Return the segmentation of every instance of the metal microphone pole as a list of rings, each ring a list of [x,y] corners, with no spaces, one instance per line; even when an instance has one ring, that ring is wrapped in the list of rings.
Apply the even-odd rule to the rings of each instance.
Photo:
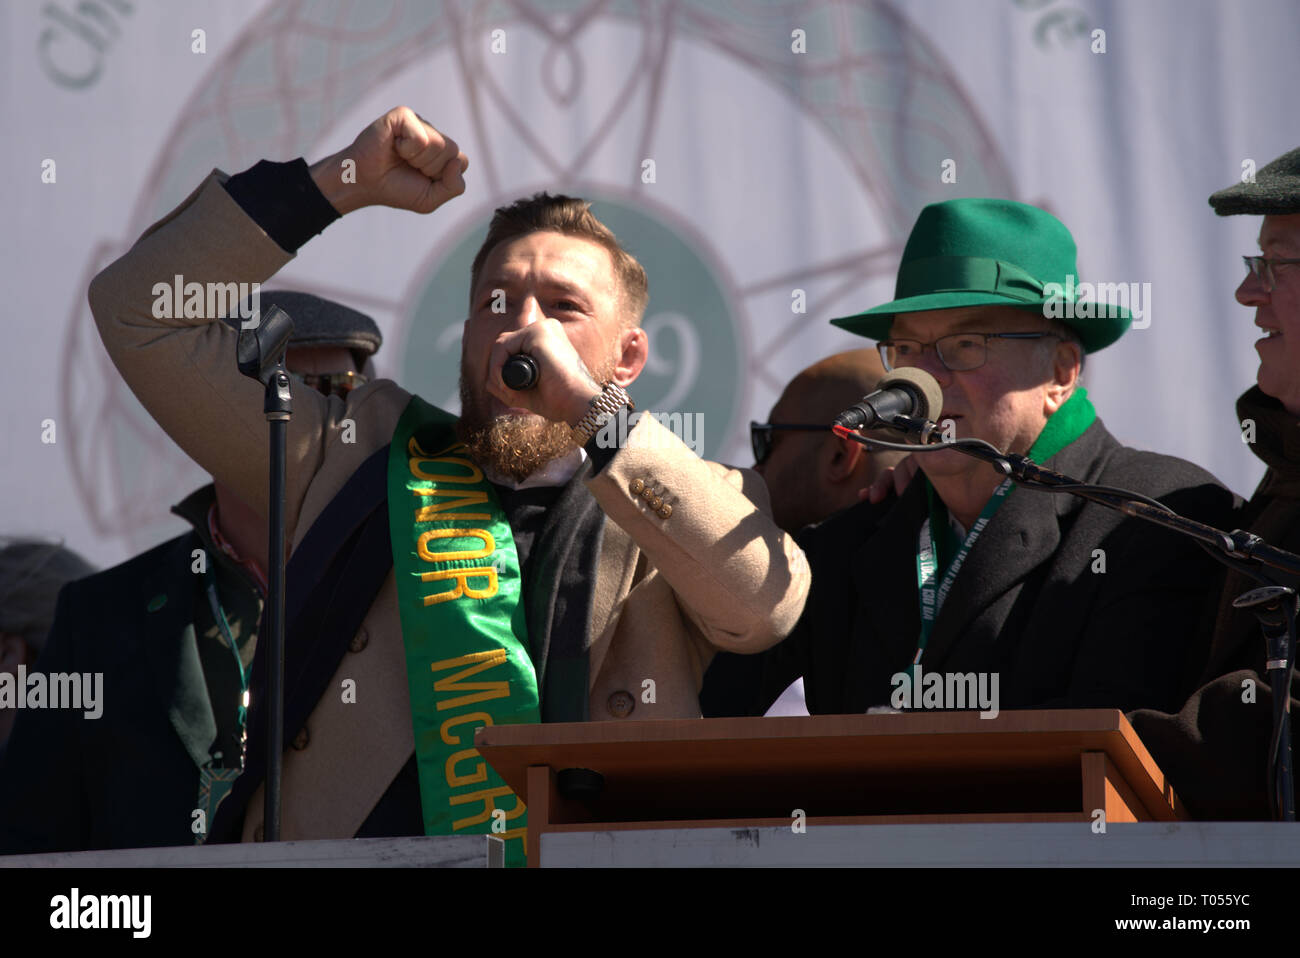
[[[286,453],[287,427],[292,412],[289,378],[283,361],[294,323],[280,307],[272,306],[251,329],[241,329],[238,344],[238,363],[240,372],[264,384],[264,412],[269,424],[268,572],[267,623],[270,630],[268,655],[266,777],[264,793],[264,841],[278,841],[280,836],[281,782],[283,739],[284,686]]]

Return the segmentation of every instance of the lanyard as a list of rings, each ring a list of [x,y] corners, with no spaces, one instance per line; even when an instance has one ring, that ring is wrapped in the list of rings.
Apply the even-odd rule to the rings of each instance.
[[[936,527],[947,520],[946,510],[932,499],[930,516],[922,525],[918,544],[917,577],[920,596],[921,628],[917,652],[913,662],[913,672],[919,663],[940,610],[956,576],[975,542],[1013,487],[1012,480],[1006,479],[998,486],[953,558],[937,586],[935,582],[938,564],[934,536],[945,531]],[[1096,412],[1087,396],[1086,389],[1079,387],[1049,419],[1027,454],[1034,462],[1045,462],[1082,435],[1096,419]]]
[[[219,629],[232,650],[240,677],[241,696],[237,714],[240,728],[240,769],[244,767],[247,745],[247,708],[249,704],[249,686],[248,673],[243,663],[227,619],[220,605],[217,595],[215,573],[210,561],[207,566],[205,578],[206,590],[212,613]]]
[[[923,523],[919,535],[916,564],[920,599],[921,627],[917,653],[913,661],[914,667],[919,663],[939,612],[965,559],[992,517],[1010,492],[1014,483],[1008,478],[997,487],[955,554],[937,585],[936,580],[938,563],[931,521],[940,521],[935,509]]]

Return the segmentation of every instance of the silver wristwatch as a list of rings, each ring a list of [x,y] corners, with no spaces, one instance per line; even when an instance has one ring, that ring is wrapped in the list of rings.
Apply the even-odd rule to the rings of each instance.
[[[634,409],[634,403],[625,391],[614,382],[608,382],[603,385],[602,392],[591,400],[586,414],[572,430],[573,439],[578,446],[585,446],[596,433],[622,408]]]

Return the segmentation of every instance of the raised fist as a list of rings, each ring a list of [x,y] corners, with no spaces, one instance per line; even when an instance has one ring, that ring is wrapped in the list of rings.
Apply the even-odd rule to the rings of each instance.
[[[364,129],[348,147],[314,164],[310,171],[317,186],[341,215],[365,206],[383,205],[427,214],[465,191],[464,175],[469,161],[453,140],[445,136],[407,107],[396,107]]]

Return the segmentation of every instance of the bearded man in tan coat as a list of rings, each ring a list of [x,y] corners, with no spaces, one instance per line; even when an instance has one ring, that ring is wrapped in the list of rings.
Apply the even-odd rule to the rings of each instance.
[[[339,400],[295,386],[287,452],[288,602],[283,805],[283,839],[487,832],[493,812],[504,810],[512,838],[521,836],[523,807],[472,749],[474,727],[502,722],[698,718],[701,677],[717,649],[754,653],[774,645],[795,625],[810,577],[798,546],[772,522],[761,479],[699,458],[650,415],[633,421],[627,393],[649,355],[646,333],[638,325],[648,299],[645,272],[580,200],[539,195],[498,210],[474,265],[461,368],[462,417],[458,422],[387,380],[372,381]],[[203,467],[255,507],[266,507],[267,446],[261,387],[235,370],[235,332],[213,318],[155,308],[160,289],[179,275],[186,284],[262,283],[282,268],[305,242],[339,216],[376,204],[428,214],[464,191],[468,160],[453,141],[402,106],[371,124],[345,149],[314,164],[262,162],[232,179],[217,171],[91,283],[90,302],[105,345],[130,387],[167,433]],[[247,767],[217,817],[210,840],[261,837],[258,664],[255,658]],[[512,391],[501,377],[507,358],[530,355],[539,371],[535,389]]]

